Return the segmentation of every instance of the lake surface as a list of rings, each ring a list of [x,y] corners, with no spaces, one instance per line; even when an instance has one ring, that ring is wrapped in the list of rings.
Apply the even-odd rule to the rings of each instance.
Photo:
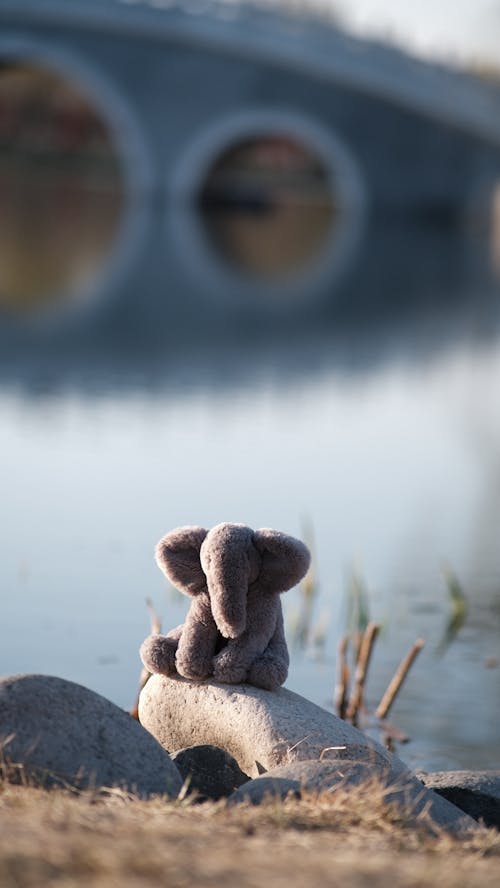
[[[1,368],[0,421],[2,523],[0,673],[38,672],[55,674],[82,683],[129,709],[134,700],[140,671],[138,647],[150,628],[145,598],[151,597],[166,630],[181,622],[189,601],[169,589],[153,560],[153,545],[169,528],[184,524],[213,525],[224,520],[277,528],[313,541],[316,593],[308,643],[293,647],[288,687],[327,707],[332,707],[338,641],[346,629],[347,591],[354,575],[366,588],[370,616],[382,624],[367,683],[367,703],[373,710],[400,659],[418,636],[427,641],[389,718],[412,739],[397,751],[412,765],[422,768],[499,768],[500,669],[500,336],[493,321],[478,331],[482,297],[473,292],[462,320],[452,304],[442,316],[389,329],[387,324],[343,334],[333,326],[289,338],[202,348],[190,343],[159,357],[112,358],[99,368],[90,360],[70,369],[49,362],[45,369],[13,363]],[[463,590],[468,614],[445,644],[453,613],[446,571],[452,570]],[[283,596],[290,642],[303,609],[300,589]]]
[[[457,94],[442,121],[422,113],[427,81],[415,72],[416,103],[393,108],[393,90],[362,89],[366,56],[346,95],[315,120],[308,83],[290,70],[290,94],[278,82],[287,66],[242,67],[226,92],[224,54],[214,61],[216,85],[201,102],[177,100],[203,80],[203,54],[172,55],[177,106],[145,131],[157,73],[153,56],[142,101],[119,95],[98,71],[86,73],[84,34],[81,61],[54,51],[60,38],[56,27],[44,62],[42,49],[7,51],[0,69],[0,491],[2,544],[0,563],[0,674],[38,672],[59,675],[94,689],[127,709],[134,704],[141,666],[137,651],[151,624],[146,600],[151,598],[166,630],[181,622],[190,602],[169,588],[153,560],[155,542],[173,526],[233,521],[276,528],[305,539],[313,550],[312,598],[299,587],[283,597],[292,662],[287,686],[332,709],[339,640],[353,627],[349,615],[357,590],[363,615],[382,625],[365,689],[368,712],[373,712],[395,669],[417,637],[426,642],[389,717],[412,741],[398,752],[419,768],[499,768],[500,678],[500,197],[496,153],[467,131],[469,98],[453,126]]]

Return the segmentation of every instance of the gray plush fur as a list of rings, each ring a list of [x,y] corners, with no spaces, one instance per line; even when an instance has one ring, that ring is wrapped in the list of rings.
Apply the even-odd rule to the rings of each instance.
[[[221,523],[208,531],[200,527],[188,526],[174,529],[161,539],[156,548],[156,562],[169,580],[193,599],[185,623],[165,635],[151,635],[144,641],[140,652],[143,663],[150,672],[171,675],[177,673],[190,680],[202,680],[212,675],[216,681],[233,684],[245,681],[258,687],[272,690],[284,683],[288,672],[289,657],[285,638],[280,594],[290,589],[300,581],[307,572],[310,561],[309,551],[301,541],[280,532],[266,528],[254,531],[242,524]]]

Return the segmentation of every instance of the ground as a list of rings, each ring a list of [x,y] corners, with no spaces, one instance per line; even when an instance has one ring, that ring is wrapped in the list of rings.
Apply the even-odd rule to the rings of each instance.
[[[169,802],[161,798],[143,802],[116,790],[103,797],[94,793],[74,794],[61,790],[48,791],[0,782],[0,885],[4,888],[41,888],[54,885],[58,888],[129,888],[211,886],[234,888],[325,886],[387,888],[434,886],[496,888],[500,879],[500,833],[480,828],[461,840],[430,834],[424,824],[412,822],[384,806],[380,787],[337,792],[282,803],[270,802],[260,808],[242,807],[227,809],[223,802],[195,804],[189,800]]]

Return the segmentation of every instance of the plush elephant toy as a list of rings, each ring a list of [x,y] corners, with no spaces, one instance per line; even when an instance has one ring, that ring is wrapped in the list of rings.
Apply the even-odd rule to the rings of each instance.
[[[216,681],[232,684],[245,681],[259,687],[272,690],[282,685],[287,676],[289,660],[284,631],[280,594],[290,589],[300,581],[309,569],[310,553],[301,541],[271,529],[254,530],[242,524],[222,523],[208,531],[198,526],[181,527],[173,530],[161,539],[156,548],[156,562],[172,584],[193,598],[185,623],[165,635],[151,635],[144,641],[140,652],[143,663],[150,672],[168,675],[178,674],[192,680],[202,680],[212,675]]]

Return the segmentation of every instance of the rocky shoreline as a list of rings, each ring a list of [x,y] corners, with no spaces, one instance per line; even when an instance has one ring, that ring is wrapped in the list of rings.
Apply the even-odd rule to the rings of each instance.
[[[455,835],[465,834],[480,823],[500,829],[500,771],[443,772],[438,774],[412,773],[402,761],[348,723],[284,688],[270,692],[247,685],[225,685],[209,682],[199,683],[156,675],[149,679],[141,694],[139,706],[140,724],[117,706],[96,693],[77,684],[53,676],[25,675],[0,678],[0,746],[5,780],[32,779],[46,786],[56,785],[97,789],[116,785],[143,798],[161,795],[172,799],[195,792],[197,800],[226,798],[229,808],[242,802],[258,804],[267,797],[282,798],[308,791],[322,793],[375,781],[383,782],[387,803],[401,807],[419,822]]]

